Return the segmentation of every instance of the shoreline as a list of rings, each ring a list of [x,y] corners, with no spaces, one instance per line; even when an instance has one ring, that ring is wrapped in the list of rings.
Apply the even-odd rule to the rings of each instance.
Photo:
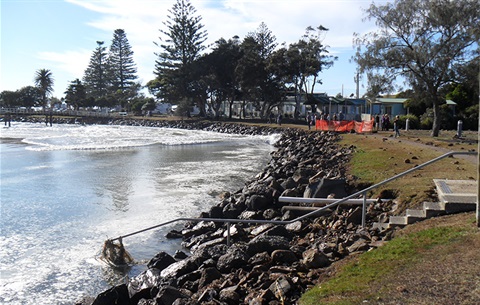
[[[390,238],[392,232],[364,229],[360,227],[361,212],[357,206],[342,206],[329,214],[293,223],[289,226],[234,224],[231,228],[232,246],[226,246],[226,229],[224,225],[211,222],[186,223],[183,230],[170,233],[170,237],[179,238],[190,253],[173,257],[164,252],[158,253],[147,265],[147,270],[123,284],[115,286],[96,296],[87,296],[74,304],[196,304],[213,302],[223,304],[248,304],[252,302],[276,304],[294,304],[305,291],[312,286],[331,264],[355,253],[360,253],[379,246],[381,242]],[[227,133],[262,135],[277,133],[282,134],[267,166],[239,190],[224,192],[222,198],[208,211],[201,212],[199,218],[224,218],[282,220],[292,220],[299,216],[294,211],[282,209],[285,204],[278,201],[278,196],[313,197],[330,181],[340,182],[340,187],[336,186],[336,191],[352,193],[348,179],[345,175],[345,167],[354,148],[338,147],[339,134],[327,132],[309,132],[301,129],[251,126],[221,122],[189,121],[155,121],[123,119],[103,121],[99,124],[162,127],[205,130]],[[369,207],[368,221],[372,222],[385,213],[392,202],[377,202]]]

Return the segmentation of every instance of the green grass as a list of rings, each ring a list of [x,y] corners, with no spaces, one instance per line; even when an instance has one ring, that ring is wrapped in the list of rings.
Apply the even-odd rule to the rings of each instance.
[[[357,304],[366,299],[374,298],[378,292],[369,289],[375,281],[381,281],[382,277],[386,276],[391,273],[398,272],[402,268],[406,268],[416,264],[421,261],[423,253],[439,245],[444,245],[449,243],[456,242],[464,236],[466,231],[465,229],[454,227],[441,227],[437,228],[431,228],[399,237],[392,240],[382,247],[372,251],[364,253],[352,262],[344,265],[336,276],[320,285],[313,288],[305,293],[299,301],[300,305],[316,305],[321,304],[338,305]]]

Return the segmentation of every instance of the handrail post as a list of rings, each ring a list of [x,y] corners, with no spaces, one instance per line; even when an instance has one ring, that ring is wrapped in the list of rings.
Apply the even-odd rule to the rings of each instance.
[[[230,231],[231,223],[229,222],[225,223],[227,224],[227,246],[230,246]]]
[[[363,192],[363,197],[362,214],[362,228],[365,228],[366,222],[366,209],[367,197],[367,192]]]

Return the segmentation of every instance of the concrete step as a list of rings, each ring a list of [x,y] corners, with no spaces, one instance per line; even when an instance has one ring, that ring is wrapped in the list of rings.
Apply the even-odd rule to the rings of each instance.
[[[408,220],[406,216],[390,216],[389,221],[390,226],[404,226],[408,225]]]
[[[422,219],[422,220],[426,218],[426,213],[424,209],[420,210],[416,209],[407,209],[405,214],[407,217],[414,218],[418,218]]]
[[[445,204],[440,202],[424,202],[423,204],[423,208],[425,212],[425,217],[428,218],[437,216],[445,214]]]

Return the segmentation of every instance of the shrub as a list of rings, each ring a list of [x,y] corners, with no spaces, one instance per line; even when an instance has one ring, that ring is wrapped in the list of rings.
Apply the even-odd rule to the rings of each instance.
[[[408,118],[409,122],[409,129],[419,129],[420,127],[420,122],[417,116],[416,116],[412,114],[410,114],[406,115],[400,116],[401,126],[406,126],[406,121]]]

